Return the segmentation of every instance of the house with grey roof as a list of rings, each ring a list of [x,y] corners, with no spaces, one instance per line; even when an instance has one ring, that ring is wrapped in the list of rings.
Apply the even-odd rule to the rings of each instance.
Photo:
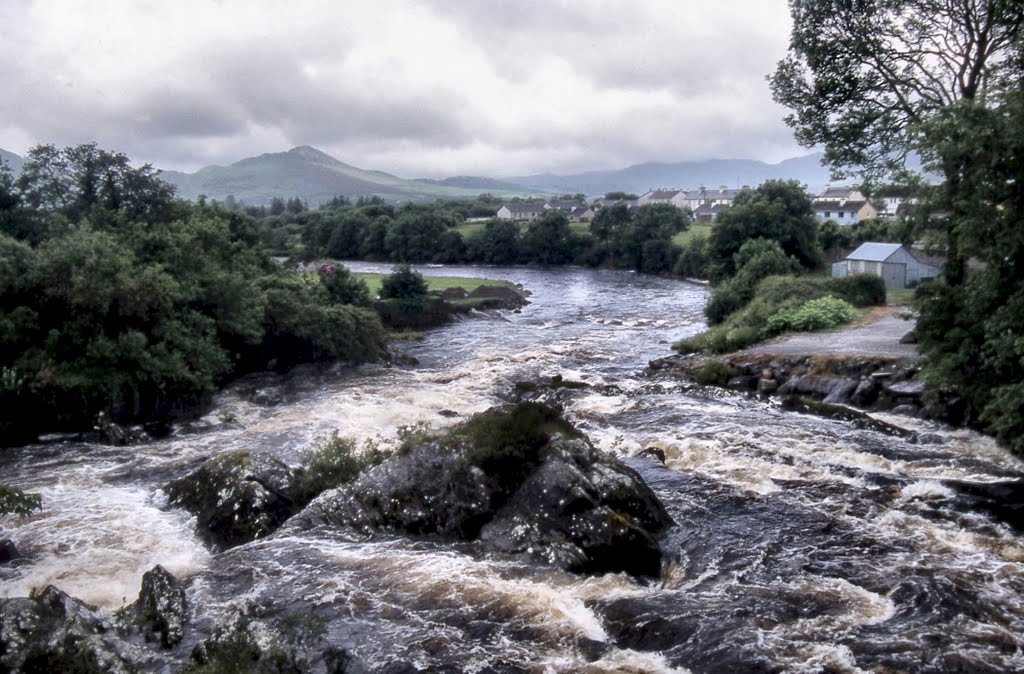
[[[853,225],[860,221],[878,217],[878,210],[868,201],[863,199],[831,200],[816,199],[812,204],[812,208],[819,223],[828,220],[833,220],[841,225]]]
[[[640,205],[644,205],[654,203],[667,203],[679,207],[685,206],[685,191],[679,189],[664,188],[660,189],[652,189],[639,197],[638,201]]]
[[[919,260],[907,247],[897,243],[865,242],[845,258],[832,264],[832,277],[843,277],[860,273],[874,274],[882,277],[888,289],[902,289],[920,282],[936,278],[942,271],[941,266]]]
[[[527,202],[509,202],[498,209],[496,216],[503,219],[532,221],[537,219],[544,214],[545,208],[543,204]]]

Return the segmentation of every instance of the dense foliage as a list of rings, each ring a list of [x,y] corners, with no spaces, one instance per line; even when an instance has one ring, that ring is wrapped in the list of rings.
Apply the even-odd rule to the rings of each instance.
[[[942,183],[917,193],[927,218],[918,223],[916,235],[927,234],[942,247],[947,259],[942,278],[923,295],[917,332],[926,361],[927,396],[936,411],[944,410],[952,420],[971,423],[992,432],[1019,452],[1024,452],[1024,237],[1024,192],[1024,4],[1010,0],[908,0],[851,4],[842,0],[792,0],[793,31],[789,56],[780,63],[772,79],[774,98],[794,110],[787,120],[803,144],[825,146],[826,156],[836,172],[862,171],[869,177],[887,178],[903,169],[906,156],[916,151]]]
[[[592,223],[572,223],[564,211],[553,207],[535,220],[524,223],[495,218],[463,228],[464,218],[484,212],[493,216],[500,204],[485,194],[473,202],[439,200],[432,204],[406,204],[398,207],[373,198],[353,203],[339,199],[313,211],[266,213],[258,222],[259,233],[269,248],[279,254],[309,261],[320,257],[411,263],[424,262],[511,265],[516,264],[553,265],[576,264],[632,269],[648,273],[671,273],[681,251],[672,242],[672,236],[689,228],[689,213],[668,204],[649,204],[632,210],[621,204],[600,210]],[[565,195],[565,201],[584,206],[583,195]]]
[[[327,359],[362,361],[376,358],[383,344],[383,330],[372,311],[350,305],[364,299],[324,282],[325,276],[299,274],[273,261],[264,251],[250,217],[214,205],[179,202],[149,167],[132,168],[126,157],[88,145],[60,150],[47,145],[31,151],[17,182],[0,173],[0,442],[22,441],[41,429],[84,429],[101,410],[120,422],[173,418],[192,409],[225,380],[248,371]]]
[[[887,299],[882,277],[870,274],[859,274],[843,278],[832,278],[816,276],[769,276],[756,284],[751,300],[707,331],[672,345],[679,353],[691,353],[708,350],[719,354],[745,348],[761,340],[773,337],[787,330],[816,330],[834,327],[853,319],[855,315],[849,306],[860,307],[883,305]]]

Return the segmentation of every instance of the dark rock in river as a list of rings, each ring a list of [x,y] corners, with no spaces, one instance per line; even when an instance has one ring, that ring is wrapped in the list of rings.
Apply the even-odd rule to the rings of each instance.
[[[493,408],[456,427],[443,436],[418,445],[371,470],[346,487],[323,494],[293,520],[295,526],[307,528],[319,525],[345,526],[367,534],[379,531],[436,536],[449,540],[478,542],[485,550],[521,555],[580,573],[626,572],[636,576],[658,576],[661,566],[661,552],[656,538],[673,524],[671,518],[637,473],[616,459],[596,449],[552,408],[535,402]]]
[[[0,671],[43,672],[72,672],[84,674],[130,673],[138,670],[129,655],[130,646],[118,638],[111,622],[97,609],[66,594],[52,585],[28,598],[0,599]]]
[[[0,542],[0,564],[5,564],[21,558],[22,556],[11,539],[2,539]]]
[[[180,581],[158,564],[143,576],[141,589],[137,601],[120,612],[120,618],[132,625],[140,628],[146,641],[157,641],[165,648],[170,648],[181,642],[187,617],[185,591]]]
[[[293,514],[292,471],[288,466],[267,453],[238,451],[223,453],[205,461],[191,473],[163,487],[171,504],[183,507],[197,517],[199,532],[209,542],[220,547],[229,547],[267,536]]]

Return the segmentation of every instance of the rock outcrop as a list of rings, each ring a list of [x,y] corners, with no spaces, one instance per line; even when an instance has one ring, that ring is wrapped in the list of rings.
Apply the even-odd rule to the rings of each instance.
[[[187,616],[185,591],[180,581],[158,564],[143,576],[141,588],[137,601],[120,612],[120,619],[132,627],[138,627],[147,642],[157,642],[164,648],[172,648],[182,641]]]
[[[27,598],[0,599],[0,671],[43,672],[75,672],[81,674],[126,674],[139,670],[129,653],[130,646],[119,638],[112,622],[97,609],[68,595],[51,585]]]
[[[199,534],[216,548],[227,548],[269,535],[293,514],[293,472],[287,465],[268,454],[259,452],[232,451],[223,453],[207,460],[189,474],[164,486],[171,505],[180,506],[196,516]]]
[[[522,556],[581,573],[625,572],[642,578],[660,575],[662,557],[657,538],[673,524],[665,509],[635,471],[597,449],[552,408],[534,402],[489,409],[443,435],[423,442],[369,471],[344,488],[323,493],[288,525],[305,528],[323,525],[345,527],[367,534],[387,532],[462,541],[474,541],[485,550]]]

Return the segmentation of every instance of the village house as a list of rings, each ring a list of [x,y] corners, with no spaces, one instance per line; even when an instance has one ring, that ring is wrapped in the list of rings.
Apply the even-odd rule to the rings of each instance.
[[[638,201],[640,205],[659,203],[666,203],[681,208],[687,206],[685,199],[685,190],[666,188],[660,189],[652,189],[639,197]]]
[[[525,202],[510,202],[498,209],[496,217],[503,219],[507,219],[521,221],[532,221],[537,219],[543,215],[545,211],[545,204]]]
[[[888,289],[902,289],[920,282],[933,279],[941,273],[941,266],[921,261],[905,246],[895,243],[867,242],[858,247],[845,258],[832,264],[832,277],[841,277],[861,273],[875,274],[882,277]]]
[[[812,199],[812,209],[818,221],[832,220],[841,225],[853,225],[860,221],[878,217],[878,210],[864,195],[857,187],[841,186],[826,186],[823,192]]]
[[[553,201],[543,205],[545,210],[559,210],[565,213],[570,222],[588,222],[594,218],[594,210],[585,205],[577,202],[567,201]]]

